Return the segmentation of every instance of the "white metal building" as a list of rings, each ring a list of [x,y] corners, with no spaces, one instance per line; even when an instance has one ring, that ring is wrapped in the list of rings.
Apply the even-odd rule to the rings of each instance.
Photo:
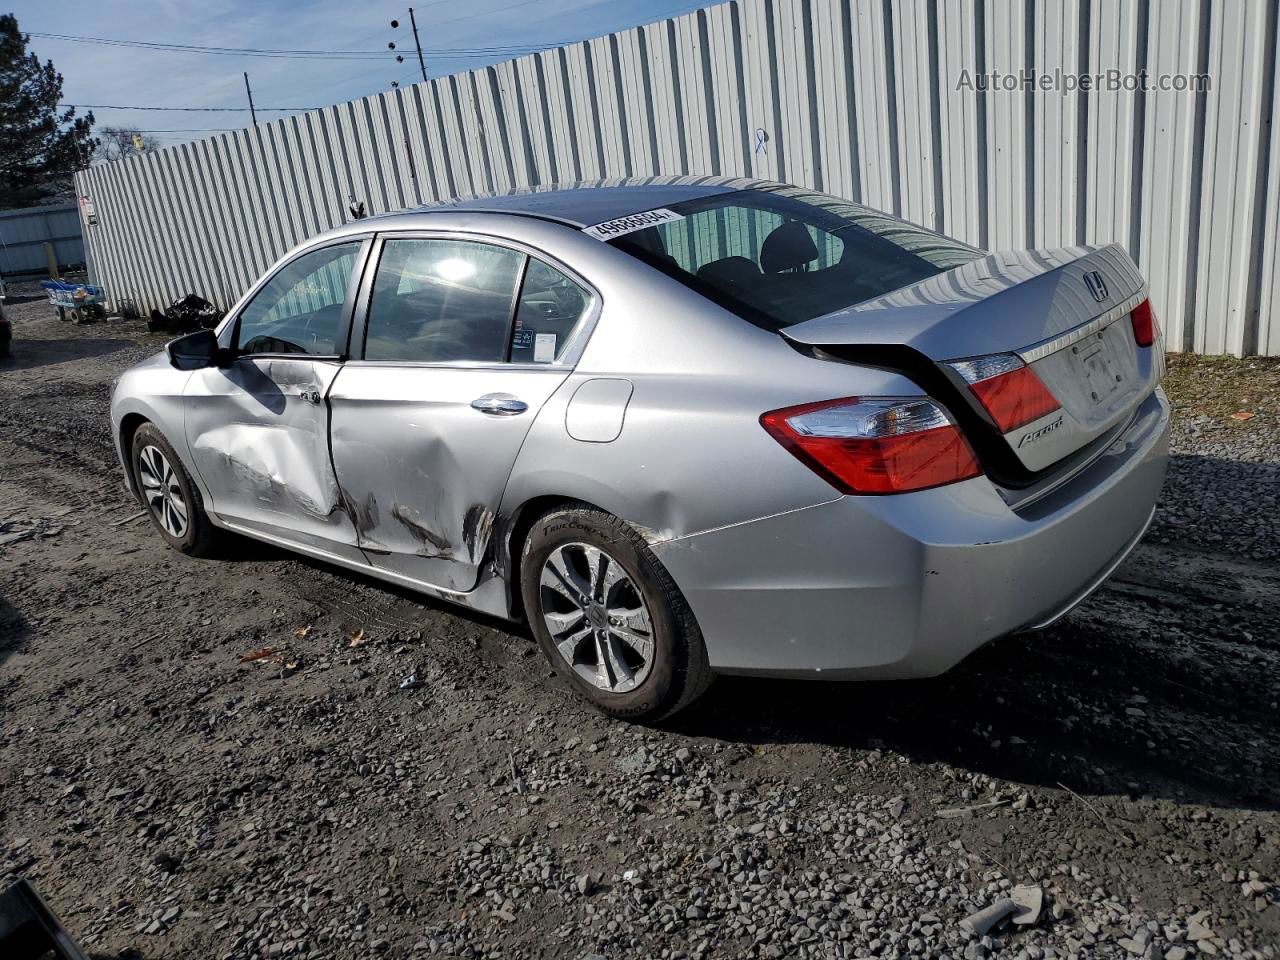
[[[735,0],[688,15],[91,169],[77,177],[97,216],[84,230],[95,280],[145,309],[194,291],[226,307],[278,256],[300,240],[343,221],[351,197],[375,213],[478,192],[577,180],[665,174],[744,175],[792,182],[860,201],[992,250],[1120,241],[1146,274],[1171,348],[1213,353],[1280,355],[1280,137],[1276,92],[1277,0]],[[1098,85],[1144,71],[1151,89],[1066,89],[1068,76],[1098,75]],[[993,71],[1015,77],[1012,88],[979,89]]]

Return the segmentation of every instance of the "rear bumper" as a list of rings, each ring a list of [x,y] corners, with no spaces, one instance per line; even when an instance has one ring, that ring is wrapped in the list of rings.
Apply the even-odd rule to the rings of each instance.
[[[1082,473],[1025,509],[1013,512],[986,477],[912,494],[887,497],[845,497],[805,509],[657,544],[653,548],[684,592],[703,631],[712,667],[720,672],[854,679],[926,677],[944,672],[985,642],[1012,631],[1048,625],[1099,586],[1140,540],[1151,518],[1167,467],[1169,406],[1159,389],[1142,404],[1132,424]]]

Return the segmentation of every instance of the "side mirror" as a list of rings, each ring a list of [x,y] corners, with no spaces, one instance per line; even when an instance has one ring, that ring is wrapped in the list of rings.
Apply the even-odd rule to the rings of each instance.
[[[202,329],[173,340],[166,345],[165,349],[172,366],[180,370],[193,370],[222,365],[227,352],[219,346],[215,333],[208,329]]]

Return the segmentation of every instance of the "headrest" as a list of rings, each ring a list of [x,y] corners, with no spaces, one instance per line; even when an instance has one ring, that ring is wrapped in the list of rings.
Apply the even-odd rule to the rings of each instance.
[[[707,263],[697,270],[698,278],[720,285],[737,285],[761,277],[761,270],[752,260],[741,256],[732,256]]]
[[[764,273],[778,273],[802,266],[818,258],[819,253],[812,237],[804,224],[793,221],[779,226],[770,233],[762,245],[760,256],[760,265]]]

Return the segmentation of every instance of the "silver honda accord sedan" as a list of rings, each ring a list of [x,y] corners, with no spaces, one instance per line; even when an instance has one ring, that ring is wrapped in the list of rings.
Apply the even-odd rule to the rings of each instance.
[[[1145,533],[1166,471],[1169,406],[1160,387],[1164,347],[1142,277],[1118,245],[991,254],[849,201],[777,183],[709,178],[556,187],[465,201],[353,222],[304,243],[273,266],[213,330],[187,335],[123,375],[112,396],[112,427],[128,483],[169,545],[193,556],[212,552],[223,530],[245,535],[502,618],[525,621],[564,680],[607,714],[643,722],[666,717],[699,696],[716,673],[852,679],[936,676],[994,637],[1050,624],[1098,587]]]

